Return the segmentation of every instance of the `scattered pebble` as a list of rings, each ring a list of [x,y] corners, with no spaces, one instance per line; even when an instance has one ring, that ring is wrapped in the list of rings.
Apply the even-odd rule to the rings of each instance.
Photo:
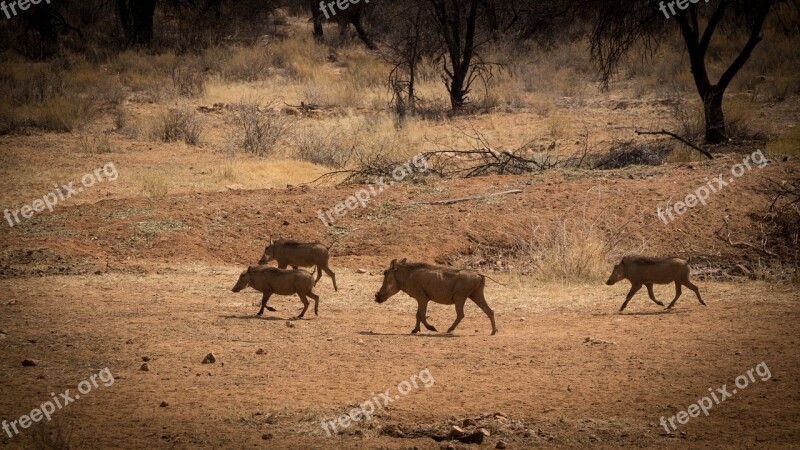
[[[151,370],[150,369],[149,366],[147,362],[146,362],[141,365],[140,370],[141,371],[147,372]]]
[[[261,348],[260,348],[256,350],[255,354],[257,355],[261,355],[265,354],[265,350]]]
[[[169,403],[165,401],[163,401],[160,403],[160,407],[164,408],[169,406]]]
[[[262,439],[265,440],[269,440],[273,439],[273,435],[270,433],[266,433],[262,435]]]
[[[505,441],[501,440],[499,441],[498,441],[495,447],[497,449],[505,449],[507,448],[507,444]]]
[[[217,360],[216,356],[212,353],[208,353],[204,359],[203,358],[202,364],[214,364]]]
[[[362,268],[360,268],[356,270],[357,275],[358,274],[362,274],[367,273],[367,270]]]
[[[142,359],[143,362],[149,362],[151,360],[150,357],[147,356],[143,356]]]
[[[294,328],[295,326],[296,325],[292,322],[288,320],[286,322],[286,326],[289,328]]]
[[[25,367],[34,367],[38,365],[38,361],[31,359],[24,359],[22,362],[22,366]]]

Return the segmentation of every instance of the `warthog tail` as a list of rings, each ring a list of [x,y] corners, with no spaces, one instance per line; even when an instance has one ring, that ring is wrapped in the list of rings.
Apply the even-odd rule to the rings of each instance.
[[[484,274],[480,274],[482,277],[487,278],[498,284],[502,285],[503,286],[507,286],[507,284],[502,283],[489,276]]]

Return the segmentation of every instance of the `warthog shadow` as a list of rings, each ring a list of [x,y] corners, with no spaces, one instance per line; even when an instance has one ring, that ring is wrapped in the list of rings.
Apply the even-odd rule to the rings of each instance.
[[[414,334],[406,333],[380,333],[369,331],[358,331],[357,334],[365,336],[395,336],[414,337],[437,338],[459,338],[464,336],[452,334],[446,333],[431,334],[419,333]]]
[[[298,320],[296,316],[289,318],[285,318],[270,316],[261,316],[244,314],[242,315],[233,315],[219,316],[220,318],[227,319],[257,320],[274,321],[291,321]]]
[[[655,316],[660,315],[681,314],[685,314],[689,312],[688,310],[659,310],[657,311],[653,311],[631,312],[626,313],[624,312],[600,313],[595,313],[591,315],[597,317],[614,316]]]

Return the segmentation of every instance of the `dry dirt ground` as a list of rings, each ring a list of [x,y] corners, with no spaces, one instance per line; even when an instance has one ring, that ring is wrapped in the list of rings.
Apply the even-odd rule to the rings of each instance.
[[[489,338],[489,321],[472,303],[455,335],[426,332],[412,337],[414,301],[401,296],[379,306],[370,299],[382,280],[379,273],[360,274],[338,266],[340,292],[334,293],[329,279],[323,279],[316,289],[321,296],[320,316],[294,321],[300,302],[295,298],[275,298],[270,303],[279,310],[256,318],[256,292],[230,293],[239,269],[222,265],[187,264],[179,267],[153,264],[148,274],[114,273],[5,279],[0,284],[4,297],[17,302],[3,306],[2,364],[0,409],[10,421],[50,398],[49,392],[76,391],[77,383],[107,367],[115,377],[113,385],[100,387],[56,413],[62,428],[71,430],[75,448],[439,448],[448,446],[428,436],[447,433],[451,426],[471,417],[493,434],[479,447],[456,443],[455,447],[492,448],[502,439],[510,448],[595,446],[790,448],[800,440],[800,414],[797,292],[793,287],[755,283],[700,283],[708,308],[687,295],[667,314],[640,293],[623,316],[616,312],[627,287],[488,286],[486,294],[498,317],[499,334]],[[666,436],[658,418],[671,416],[707,395],[709,387],[735,389],[734,380],[763,361],[772,377],[760,377],[711,410]],[[337,418],[388,389],[392,402],[371,420],[348,426],[341,435],[327,438],[320,421]],[[399,396],[397,385],[428,368],[432,382]],[[454,318],[453,308],[435,305],[429,311],[431,323],[444,330]],[[23,446],[36,431],[29,429],[13,439],[3,436],[1,442],[10,449]],[[209,351],[217,356],[216,364],[200,364]],[[655,295],[666,300],[672,291],[664,286]],[[38,361],[36,367],[21,367],[24,357]],[[150,372],[139,371],[144,359],[149,359]]]
[[[572,287],[537,282],[525,275],[524,262],[482,249],[502,248],[535,227],[566,216],[623,233],[620,245],[652,254],[690,254],[700,263],[726,267],[749,256],[714,237],[725,216],[730,216],[734,238],[755,243],[750,213],[764,207],[769,199],[756,189],[766,177],[782,179],[798,172],[799,161],[778,162],[744,175],[702,207],[694,208],[667,226],[657,220],[654,208],[695,189],[742,158],[728,155],[715,161],[603,172],[579,171],[394,185],[363,210],[354,211],[333,228],[324,228],[315,213],[353,194],[355,187],[262,190],[177,194],[155,199],[102,199],[102,186],[95,201],[60,207],[13,228],[3,226],[0,289],[0,419],[14,421],[38,405],[107,367],[116,378],[56,412],[59,428],[70,431],[76,448],[247,448],[406,448],[479,447],[432,439],[471,418],[492,433],[479,448],[492,448],[502,439],[510,448],[598,446],[790,448],[800,441],[800,374],[798,292],[794,284],[698,281],[707,308],[687,292],[668,314],[639,293],[623,315],[616,313],[628,288],[625,283],[610,287],[597,283]],[[414,302],[402,294],[379,306],[372,299],[381,282],[380,271],[392,257],[471,265],[510,285],[487,284],[487,297],[496,314],[500,332],[491,338],[489,321],[472,303],[454,336],[428,332],[412,337]],[[301,307],[297,298],[277,297],[270,303],[279,310],[256,318],[258,294],[250,290],[237,294],[229,292],[243,266],[257,260],[266,238],[279,236],[334,242],[332,268],[338,273],[339,292],[323,277],[316,289],[321,296],[320,317],[292,320]],[[761,378],[667,436],[658,418],[669,418],[725,384],[731,392],[736,377],[764,362],[772,377]],[[328,438],[320,423],[340,416],[387,389],[399,397],[375,416]],[[509,189],[522,188],[522,194],[445,206],[421,204],[428,201]],[[434,382],[399,396],[397,385],[427,368]],[[445,331],[455,316],[452,308],[434,304],[429,310],[430,322]],[[29,429],[12,438],[0,434],[0,446],[24,447],[41,431]],[[671,287],[660,287],[655,295],[671,300]],[[213,365],[200,363],[212,351],[218,359]],[[36,360],[36,367],[22,367],[23,359]],[[139,370],[146,358],[150,371]]]

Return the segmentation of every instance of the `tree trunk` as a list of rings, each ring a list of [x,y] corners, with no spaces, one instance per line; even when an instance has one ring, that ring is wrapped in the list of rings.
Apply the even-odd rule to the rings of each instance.
[[[713,86],[703,97],[705,125],[705,141],[712,144],[725,143],[728,139],[726,132],[726,125],[722,106],[724,95],[724,91],[717,86]]]
[[[153,22],[155,9],[157,0],[131,0],[127,2],[123,0],[116,1],[126,40],[126,44],[130,47],[137,46],[147,46],[151,44],[153,37]]]

